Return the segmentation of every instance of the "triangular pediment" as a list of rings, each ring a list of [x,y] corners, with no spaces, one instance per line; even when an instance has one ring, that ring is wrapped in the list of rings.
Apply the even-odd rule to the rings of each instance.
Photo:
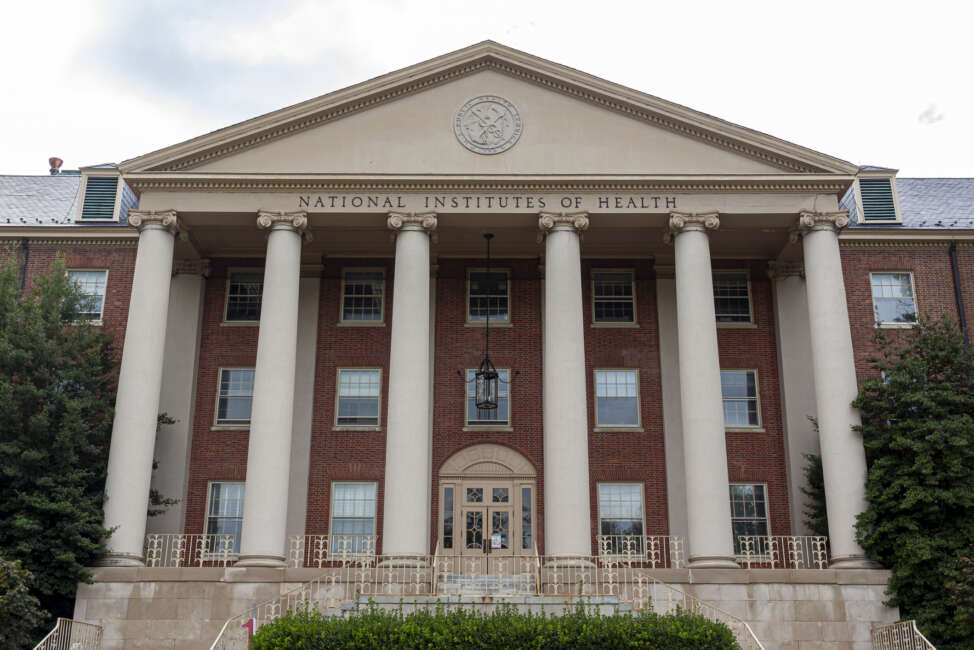
[[[167,172],[178,174],[233,174],[488,175],[492,174],[679,175],[853,174],[854,165],[488,41],[447,55],[124,162],[122,173]],[[489,95],[510,103],[518,121],[519,136],[511,148],[496,154],[479,152],[455,132],[456,117],[472,98]]]

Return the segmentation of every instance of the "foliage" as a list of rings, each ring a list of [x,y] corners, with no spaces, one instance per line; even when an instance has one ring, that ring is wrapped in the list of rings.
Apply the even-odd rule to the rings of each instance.
[[[956,620],[965,639],[974,639],[974,558],[968,556],[958,558],[959,577],[947,583],[947,587],[952,597],[957,604],[957,611]]]
[[[804,454],[806,464],[803,469],[806,485],[801,487],[801,491],[807,498],[804,505],[803,512],[805,525],[813,535],[825,536],[829,535],[823,469],[821,456],[814,454]]]
[[[862,413],[861,431],[866,449],[868,469],[866,492],[868,506],[857,522],[858,538],[867,554],[893,572],[889,584],[890,604],[899,607],[904,618],[915,618],[921,630],[940,649],[969,647],[970,605],[962,605],[950,594],[947,584],[964,582],[960,559],[974,554],[974,355],[964,343],[962,333],[950,320],[920,323],[915,330],[890,337],[878,335],[880,355],[871,361],[882,376],[865,380],[854,404]]]
[[[178,499],[166,497],[155,488],[151,488],[149,496],[149,507],[147,513],[148,517],[158,516],[165,513],[170,507],[179,503]],[[157,439],[161,432],[162,425],[170,425],[176,423],[176,420],[171,417],[166,413],[160,413],[157,417]],[[152,470],[155,471],[158,467],[158,460],[153,459]]]
[[[254,650],[297,648],[304,650],[394,648],[401,649],[420,648],[434,650],[511,648],[552,650],[621,648],[726,650],[739,647],[727,627],[687,613],[662,616],[644,612],[631,615],[604,616],[587,612],[580,603],[574,612],[563,616],[550,616],[518,613],[513,606],[500,607],[491,614],[480,614],[464,609],[448,611],[441,604],[432,612],[422,610],[409,613],[382,611],[373,606],[360,615],[349,618],[326,618],[317,613],[299,613],[286,616],[260,628],[253,641]]]
[[[19,562],[0,559],[0,648],[18,648],[31,647],[35,628],[39,625],[43,617],[37,598],[30,593],[29,589],[33,581],[30,572],[22,568]]]
[[[88,567],[105,552],[104,541],[109,533],[102,526],[102,504],[115,389],[114,364],[109,334],[76,318],[85,301],[67,275],[63,260],[56,259],[49,274],[35,277],[34,287],[21,296],[16,261],[9,255],[6,263],[0,263],[0,495],[0,554],[23,565],[34,577],[33,591],[49,616],[71,615],[76,584],[90,579]]]

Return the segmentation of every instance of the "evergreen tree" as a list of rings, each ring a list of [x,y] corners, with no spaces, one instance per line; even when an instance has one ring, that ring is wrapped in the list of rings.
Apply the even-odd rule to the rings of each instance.
[[[860,515],[857,526],[858,538],[868,555],[893,572],[889,585],[890,605],[899,606],[904,618],[915,618],[921,630],[939,649],[970,648],[971,603],[954,598],[948,586],[970,584],[963,559],[974,556],[974,376],[974,355],[956,325],[946,319],[920,324],[913,330],[890,337],[879,335],[880,356],[872,361],[882,377],[865,380],[854,404],[862,413],[861,431],[867,454],[868,472],[866,490],[868,509]]]
[[[7,262],[0,264],[0,499],[0,555],[18,562],[34,576],[33,591],[50,617],[43,625],[50,624],[54,616],[71,616],[76,585],[91,578],[87,568],[105,552],[104,542],[109,532],[102,527],[102,505],[115,390],[114,361],[108,333],[77,318],[86,300],[68,278],[63,260],[56,259],[49,274],[35,278],[35,287],[21,295],[16,260],[9,256]]]

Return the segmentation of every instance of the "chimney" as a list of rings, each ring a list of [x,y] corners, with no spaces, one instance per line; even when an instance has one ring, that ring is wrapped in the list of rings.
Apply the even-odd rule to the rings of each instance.
[[[48,163],[49,161],[50,171],[49,169],[51,175],[55,175],[59,174],[61,166],[63,165],[63,160],[59,158],[55,157],[50,157]]]

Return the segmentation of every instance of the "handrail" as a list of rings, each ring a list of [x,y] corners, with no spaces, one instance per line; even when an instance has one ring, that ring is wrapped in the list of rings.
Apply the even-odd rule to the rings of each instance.
[[[918,630],[915,620],[910,619],[872,628],[871,633],[873,647],[877,650],[936,650],[935,646]]]
[[[743,650],[765,650],[763,646],[747,622],[711,604],[690,595],[685,592],[659,580],[655,577],[651,577],[654,587],[660,587],[668,591],[669,598],[664,599],[655,597],[651,598],[651,605],[657,613],[666,613],[656,610],[657,606],[663,602],[703,616],[709,620],[728,625]],[[673,593],[677,595],[682,602],[674,602]]]
[[[35,646],[33,650],[61,650],[69,648],[73,650],[100,650],[103,631],[101,626],[95,624],[59,617],[56,621],[55,627]]]

